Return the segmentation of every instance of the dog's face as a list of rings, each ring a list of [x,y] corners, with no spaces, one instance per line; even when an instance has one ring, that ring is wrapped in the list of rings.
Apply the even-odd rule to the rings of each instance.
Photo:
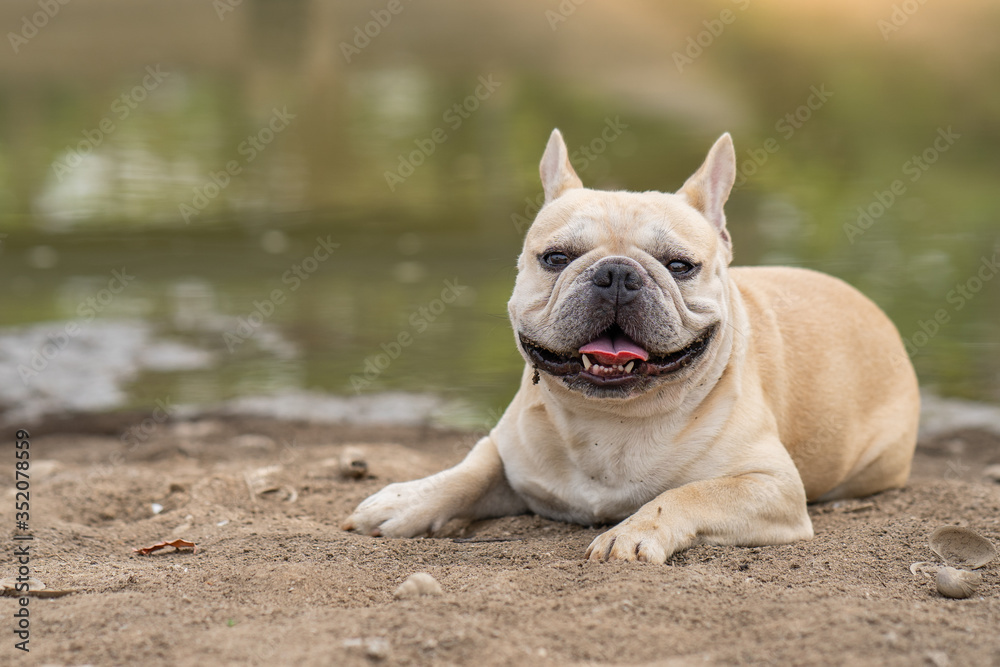
[[[728,133],[716,142],[703,165],[676,194],[595,191],[583,188],[568,159],[565,145],[557,129],[551,136],[540,166],[546,201],[527,234],[512,298],[508,307],[519,349],[530,366],[554,377],[572,391],[598,399],[623,399],[643,394],[665,384],[683,382],[701,366],[718,340],[728,314],[728,282],[726,271],[732,253],[722,208],[735,179],[735,154]]]

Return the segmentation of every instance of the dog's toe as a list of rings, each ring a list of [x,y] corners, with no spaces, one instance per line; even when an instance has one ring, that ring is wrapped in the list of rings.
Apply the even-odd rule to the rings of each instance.
[[[592,561],[636,561],[661,564],[665,563],[672,551],[665,542],[671,537],[660,530],[639,530],[629,525],[620,525],[597,537],[593,541],[585,554],[585,559]]]
[[[661,545],[656,540],[644,539],[636,546],[636,554],[637,560],[644,562],[659,564],[665,563],[667,558],[667,554]]]

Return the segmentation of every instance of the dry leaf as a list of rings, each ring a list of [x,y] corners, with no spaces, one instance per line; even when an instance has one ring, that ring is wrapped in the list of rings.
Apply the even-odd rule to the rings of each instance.
[[[13,577],[0,580],[0,589],[7,595],[11,595],[15,596],[21,594],[16,592],[16,586],[20,583],[27,583],[29,591],[33,591],[45,589],[46,585],[41,581],[33,577],[28,577],[27,579],[20,582]]]
[[[148,547],[140,548],[135,548],[132,550],[140,555],[148,555],[153,552],[170,546],[174,547],[179,550],[183,548],[189,548],[196,551],[196,546],[194,542],[181,539],[176,539],[171,541],[165,541],[157,543]]]
[[[76,589],[63,589],[59,590],[55,589],[43,589],[45,590],[33,591],[29,591],[28,595],[33,597],[44,598],[56,598],[78,592]]]
[[[17,597],[28,596],[42,598],[55,598],[77,592],[77,589],[66,589],[60,590],[47,588],[43,582],[34,578],[28,578],[26,582],[19,582],[14,578],[0,579],[0,595],[8,597]],[[16,587],[18,583],[28,583],[28,591],[18,591]]]

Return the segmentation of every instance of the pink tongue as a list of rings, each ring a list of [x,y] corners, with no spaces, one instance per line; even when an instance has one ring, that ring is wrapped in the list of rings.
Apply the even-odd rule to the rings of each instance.
[[[603,336],[587,344],[580,348],[579,353],[594,356],[596,361],[603,365],[617,365],[624,364],[631,360],[648,360],[649,354],[623,333],[618,332],[613,336]]]

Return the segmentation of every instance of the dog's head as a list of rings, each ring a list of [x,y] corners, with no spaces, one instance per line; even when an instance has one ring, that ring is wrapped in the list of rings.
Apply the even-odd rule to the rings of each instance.
[[[518,265],[518,277],[508,307],[519,349],[529,365],[561,382],[568,389],[592,398],[623,399],[690,378],[717,343],[728,314],[728,265],[733,255],[722,209],[734,182],[737,165],[731,137],[726,133],[715,142],[704,163],[675,194],[656,192],[608,192],[585,189],[572,167],[560,132],[554,129],[539,166],[546,201],[527,233]]]

